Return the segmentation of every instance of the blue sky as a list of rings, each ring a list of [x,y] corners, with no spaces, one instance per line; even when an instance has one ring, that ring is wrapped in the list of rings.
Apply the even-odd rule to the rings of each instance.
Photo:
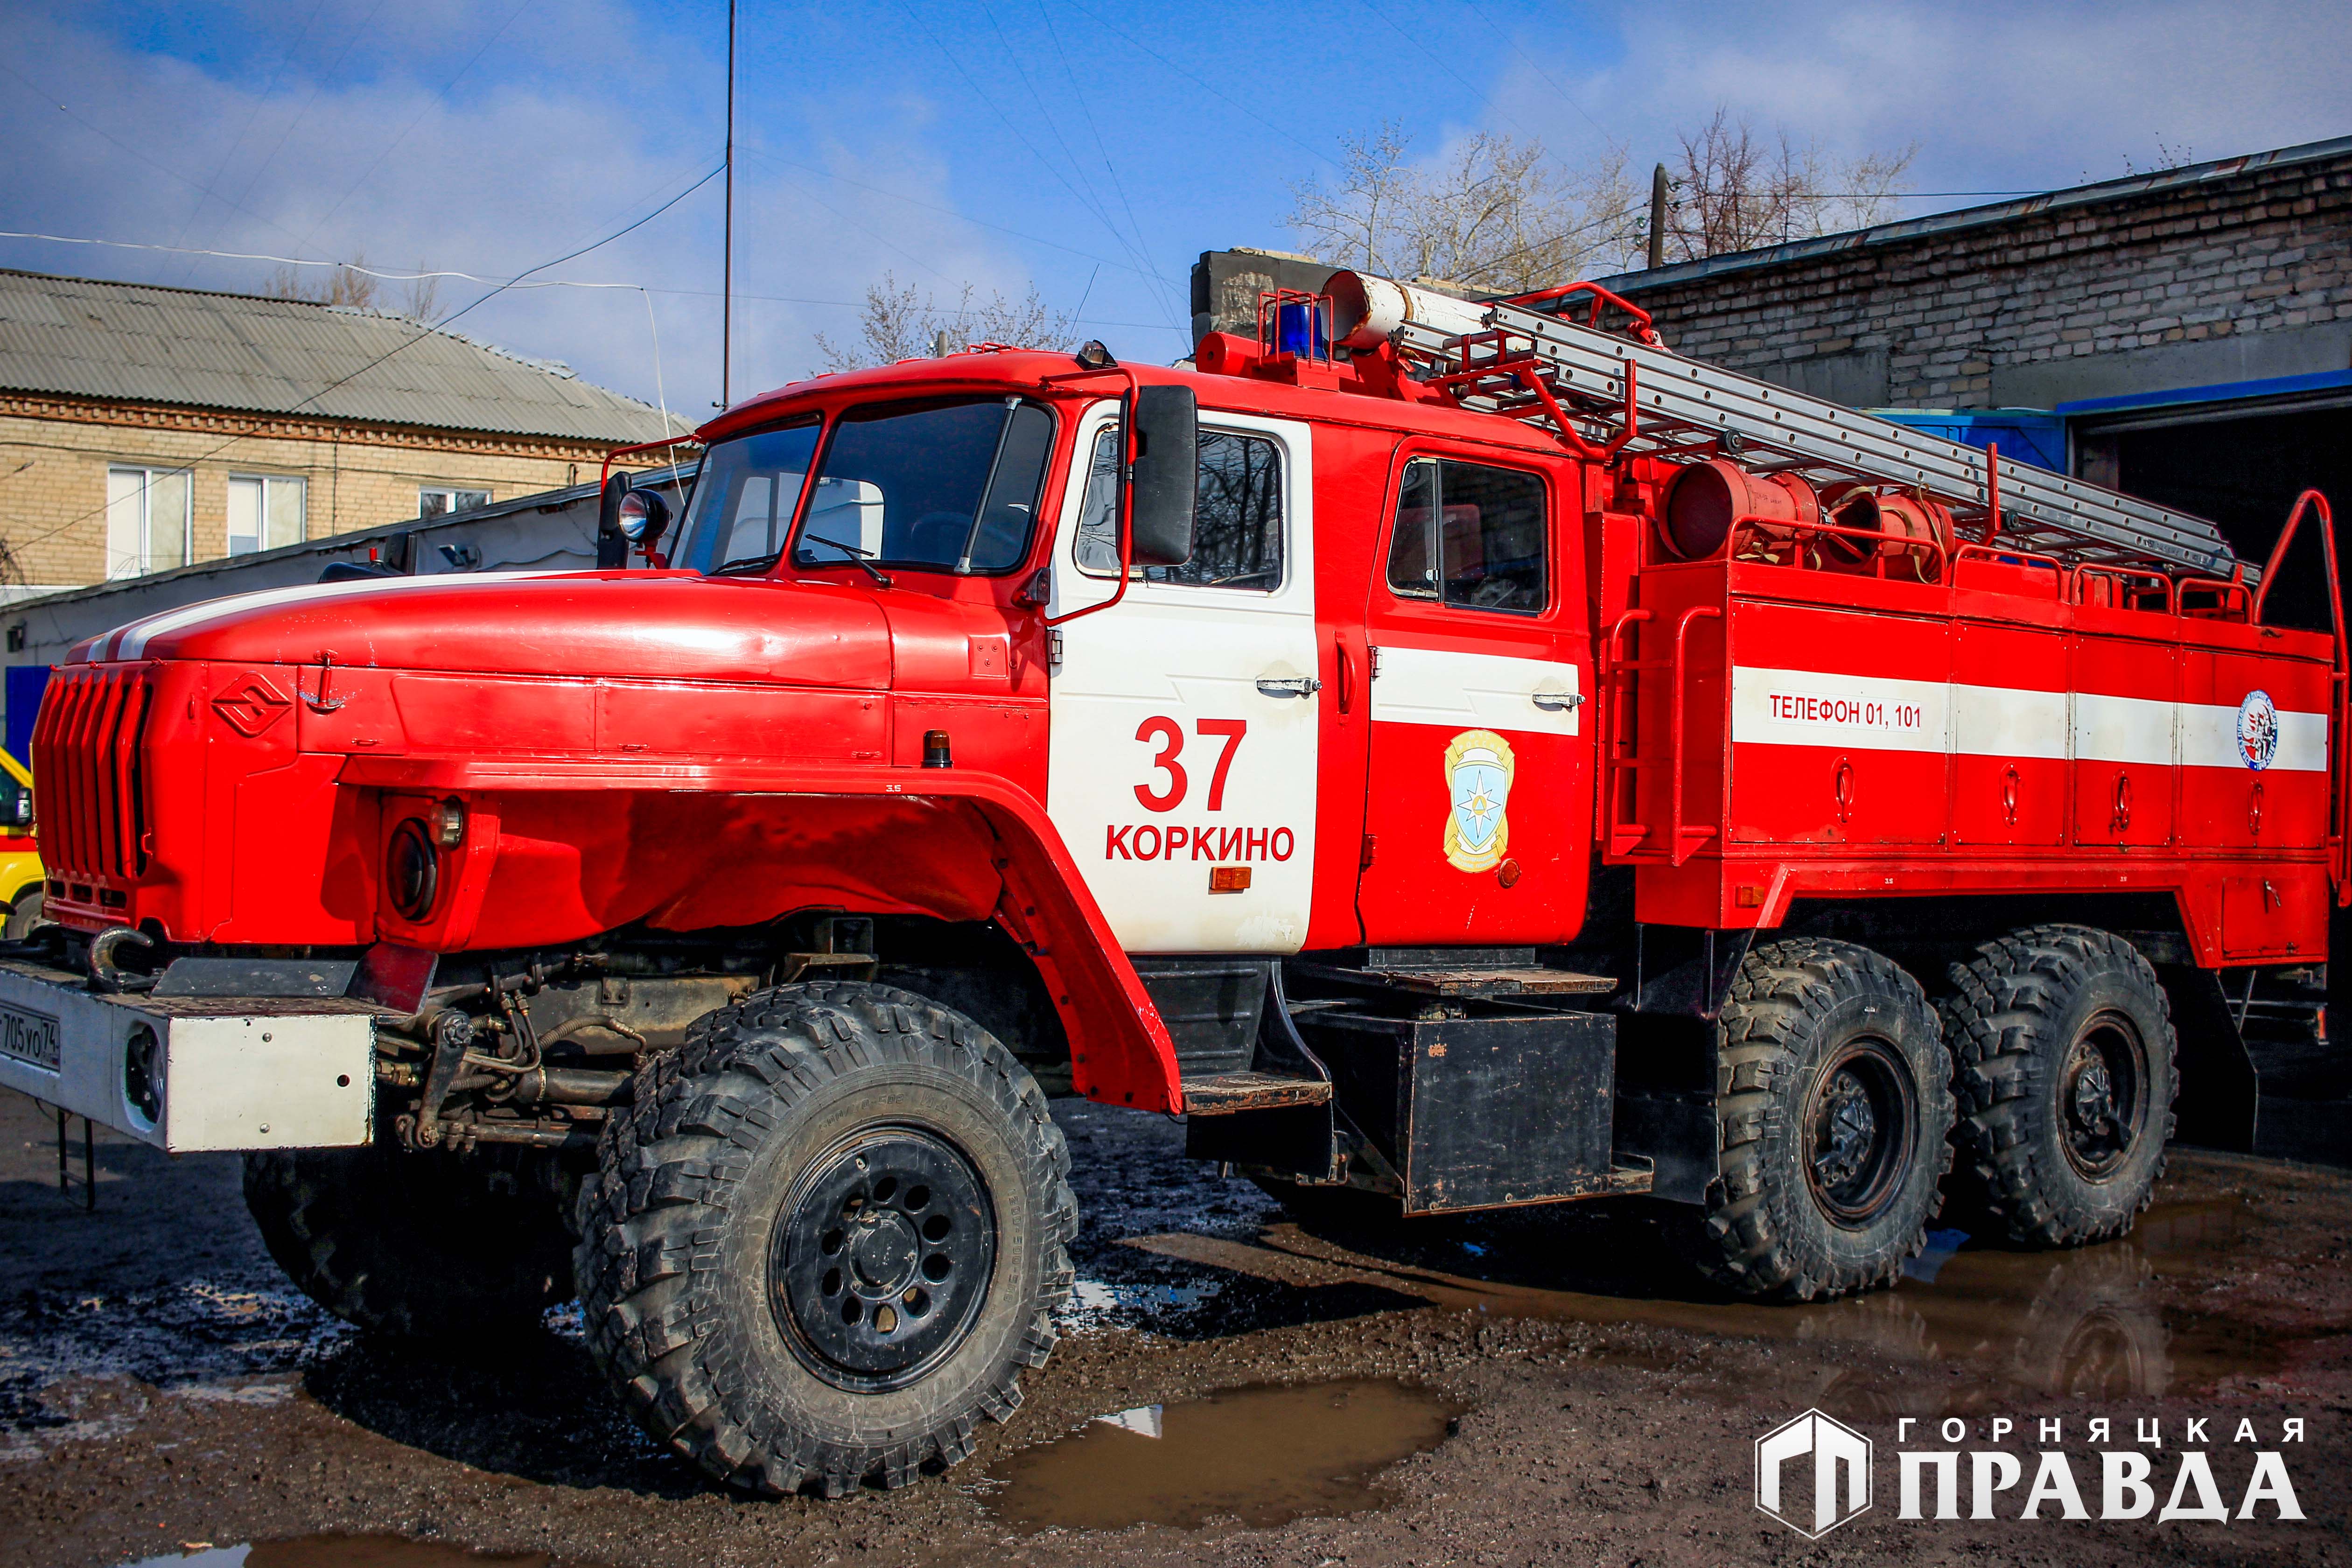
[[[1287,248],[1291,182],[1331,172],[1340,136],[1398,119],[1426,155],[1477,128],[1534,137],[1571,163],[1617,145],[1643,170],[1716,107],[1844,156],[1917,142],[1913,184],[1924,192],[2053,188],[2185,156],[2208,159],[2352,132],[2352,32],[2342,6],[2165,0],[2110,6],[1985,3],[1567,4],[1552,0],[1327,0],[1314,7],[1225,0],[845,0],[824,5],[744,5],[738,102],[736,397],[809,374],[814,331],[847,335],[860,290],[887,273],[941,297],[1036,289],[1127,355],[1167,361],[1185,350],[1187,268],[1199,250],[1243,243]],[[639,219],[718,163],[722,134],[724,4],[632,6],[622,0],[235,0],[204,5],[19,4],[0,18],[0,229],[511,276]],[[718,395],[719,183],[712,182],[630,235],[545,276],[632,288],[510,289],[468,314],[457,329],[698,416]],[[259,286],[270,264],[0,238],[0,265],[231,289]],[[466,304],[483,286],[450,279],[444,304]],[[1907,212],[1969,205],[1964,198],[1920,198]]]

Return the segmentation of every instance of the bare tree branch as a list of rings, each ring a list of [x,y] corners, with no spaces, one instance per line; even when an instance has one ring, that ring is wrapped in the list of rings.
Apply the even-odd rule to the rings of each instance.
[[[1832,159],[1815,143],[1794,144],[1784,131],[1769,144],[1760,141],[1745,121],[1732,122],[1727,109],[1719,105],[1703,127],[1681,136],[1675,204],[1667,235],[1667,250],[1677,260],[1691,260],[1865,226],[1890,215],[1917,150],[1916,144],[1843,162]]]
[[[1548,159],[1540,143],[1483,132],[1458,139],[1429,166],[1409,163],[1410,137],[1392,121],[1370,135],[1342,138],[1342,174],[1334,187],[1313,178],[1293,184],[1289,226],[1327,260],[1387,276],[1433,279],[1494,292],[1524,291],[1594,270],[1612,270],[1640,240],[1639,223],[1621,148],[1570,170]]]
[[[980,301],[972,286],[965,285],[952,309],[942,310],[932,296],[919,294],[913,285],[898,286],[894,274],[887,273],[882,282],[866,287],[856,339],[842,343],[821,332],[814,337],[824,374],[858,369],[931,355],[942,335],[952,350],[982,342],[1028,348],[1062,350],[1076,346],[1074,318],[1047,307],[1034,286],[1020,300],[1011,300],[999,291]]]

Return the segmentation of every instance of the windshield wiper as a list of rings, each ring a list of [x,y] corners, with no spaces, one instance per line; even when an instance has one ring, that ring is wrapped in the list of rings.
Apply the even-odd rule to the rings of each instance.
[[[763,556],[736,559],[712,569],[708,574],[713,576],[753,574],[772,569],[782,558],[783,552],[780,551]]]
[[[803,542],[823,545],[842,551],[849,557],[850,563],[860,568],[879,586],[886,589],[892,586],[892,579],[872,563],[873,552],[831,539],[817,536],[808,539]]]

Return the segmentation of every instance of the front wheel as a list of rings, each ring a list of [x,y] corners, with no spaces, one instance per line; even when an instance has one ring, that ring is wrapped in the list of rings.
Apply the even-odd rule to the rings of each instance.
[[[1743,961],[1720,1018],[1717,1060],[1718,1179],[1709,1188],[1700,1268],[1716,1282],[1742,1295],[1809,1301],[1893,1282],[1906,1259],[1920,1253],[1948,1160],[1953,1103],[1936,1017],[1916,981],[1889,959],[1853,943],[1795,938],[1758,946]]]
[[[244,1194],[268,1251],[293,1281],[321,1306],[362,1329],[395,1335],[447,1340],[525,1331],[571,1294],[571,1238],[564,1223],[575,1184],[550,1152],[507,1148],[411,1152],[383,1135],[363,1147],[257,1152],[245,1155]]]
[[[1066,1149],[1036,1084],[1003,1045],[970,1019],[908,992],[861,983],[780,986],[705,1016],[682,1047],[641,1068],[633,1107],[608,1125],[576,1263],[589,1345],[646,1429],[722,1482],[773,1496],[811,1487],[836,1497],[869,1480],[889,1488],[970,1456],[979,1419],[1004,1420],[1020,1402],[1019,1371],[1045,1363],[1072,1277],[1065,1248],[1076,1228]]]

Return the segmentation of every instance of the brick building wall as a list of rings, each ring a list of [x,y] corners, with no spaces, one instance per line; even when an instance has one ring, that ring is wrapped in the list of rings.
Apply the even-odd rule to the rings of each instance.
[[[193,469],[191,563],[220,560],[226,553],[230,476],[300,476],[305,481],[307,537],[316,539],[415,518],[421,486],[488,491],[494,501],[594,479],[608,444],[559,438],[422,430],[281,416],[233,414],[0,393],[0,534],[24,583],[45,585],[97,583],[106,576],[108,470],[117,464]]]
[[[1975,214],[1955,214],[1610,279],[1611,286],[1650,310],[1675,349],[1773,382],[1864,407],[2040,407],[2167,386],[2212,385],[2352,368],[2352,146],[2338,142],[2082,189]]]

